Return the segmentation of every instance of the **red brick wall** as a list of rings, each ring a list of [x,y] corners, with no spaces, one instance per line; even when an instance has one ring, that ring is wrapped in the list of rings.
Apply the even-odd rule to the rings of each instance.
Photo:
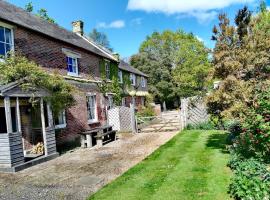
[[[135,103],[136,107],[138,107],[142,106],[142,99],[143,97],[138,96],[136,97],[135,98]],[[125,96],[125,106],[129,107],[132,102],[132,97],[131,96],[127,96],[126,98]]]
[[[62,52],[62,48],[65,48],[75,52],[81,54],[82,59],[79,59],[79,75],[86,78],[89,78],[89,75],[93,75],[98,78],[100,75],[99,63],[102,58],[92,53],[80,48],[71,45],[54,39],[27,29],[19,27],[14,28],[14,36],[15,50],[20,54],[35,62],[50,71],[57,71],[63,75],[67,75],[66,55]]]
[[[78,60],[79,68],[79,76],[85,78],[89,78],[89,76],[100,77],[100,66],[101,57],[85,50],[63,42],[54,39],[27,29],[20,27],[16,27],[14,30],[14,40],[16,52],[24,56],[40,65],[49,71],[56,71],[62,75],[67,75],[66,55],[62,52],[62,48],[65,48],[75,52],[81,54],[81,58]],[[102,105],[101,98],[102,94],[98,93],[98,89],[92,85],[85,85],[81,88],[79,83],[74,83],[78,88],[79,93],[75,95],[76,105],[66,111],[67,127],[61,130],[57,130],[57,143],[61,144],[67,141],[71,141],[80,136],[78,133],[87,129],[102,125],[104,124],[106,120],[105,111]],[[97,95],[97,106],[99,123],[92,124],[88,125],[87,114],[86,93],[94,91]]]

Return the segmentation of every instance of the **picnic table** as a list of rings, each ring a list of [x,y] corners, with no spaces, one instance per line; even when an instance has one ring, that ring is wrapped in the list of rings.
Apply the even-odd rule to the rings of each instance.
[[[94,146],[95,144],[99,147],[103,146],[103,144],[109,141],[113,141],[116,140],[116,131],[112,129],[112,126],[108,125],[104,125],[106,126],[103,126],[87,130],[83,132],[81,132],[81,146],[85,148],[85,147],[89,148]]]

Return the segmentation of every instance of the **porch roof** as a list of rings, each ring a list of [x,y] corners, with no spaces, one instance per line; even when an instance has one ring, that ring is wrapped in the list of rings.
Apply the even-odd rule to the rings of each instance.
[[[21,81],[16,81],[11,83],[5,84],[0,85],[0,96],[13,97],[34,97],[32,96],[38,97],[42,97],[50,95],[48,94],[50,93],[46,90],[41,88],[37,90],[33,91],[29,90],[23,90],[21,86],[23,82]]]

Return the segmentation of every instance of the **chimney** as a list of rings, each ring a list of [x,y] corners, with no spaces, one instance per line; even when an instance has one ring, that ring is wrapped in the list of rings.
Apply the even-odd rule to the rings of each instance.
[[[116,61],[120,62],[120,54],[118,53],[113,53],[113,56],[118,60]]]
[[[83,36],[84,32],[84,22],[80,20],[78,21],[76,21],[72,22],[73,30],[73,32],[78,34],[82,36]]]

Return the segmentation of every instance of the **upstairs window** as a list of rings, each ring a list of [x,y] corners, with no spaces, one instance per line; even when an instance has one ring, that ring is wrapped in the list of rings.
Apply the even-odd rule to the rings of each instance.
[[[75,57],[68,56],[66,57],[67,65],[68,75],[73,76],[78,76],[78,59]]]
[[[120,83],[124,83],[123,82],[122,70],[118,70],[118,79]]]
[[[135,86],[136,84],[136,75],[132,73],[131,72],[130,77],[131,85]]]
[[[1,26],[0,27],[0,56],[3,57],[3,56],[6,57],[11,50],[13,50],[14,46],[13,48],[13,36],[12,29]]]
[[[110,80],[110,63],[109,62],[105,62],[105,67],[106,79]]]
[[[88,96],[87,97],[87,104],[88,118],[88,122],[91,123],[96,122],[98,121],[97,112],[96,96],[97,95],[90,95]]]
[[[143,77],[141,77],[141,87],[144,87],[142,88],[146,87],[146,79]]]

